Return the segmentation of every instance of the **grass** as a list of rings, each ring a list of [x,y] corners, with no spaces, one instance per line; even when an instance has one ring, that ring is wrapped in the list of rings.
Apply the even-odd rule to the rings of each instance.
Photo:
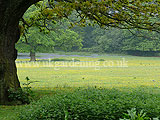
[[[79,62],[75,62],[74,67],[72,67],[74,64],[69,61],[62,62],[64,61],[51,62],[49,66],[48,62],[23,62],[28,61],[27,59],[23,60],[16,60],[21,63],[17,63],[18,70],[18,74],[21,84],[25,83],[25,79],[27,76],[34,82],[30,85],[36,92],[37,96],[41,97],[41,96],[53,94],[52,90],[56,90],[57,89],[65,92],[66,89],[71,90],[78,87],[85,87],[92,86],[108,88],[116,88],[125,90],[132,89],[143,86],[149,87],[152,92],[155,93],[159,91],[160,81],[159,73],[160,73],[160,57],[143,57],[123,56],[125,57],[119,56],[105,56],[101,55],[97,57],[75,57],[73,58],[81,61]],[[12,120],[16,117],[16,113],[19,112],[16,108],[22,106],[0,106],[0,120]],[[125,67],[116,65],[118,61],[123,63],[124,58],[127,62],[128,61]],[[71,60],[73,57],[69,56],[70,57],[61,57],[61,59],[67,59]],[[97,61],[101,59],[105,61]],[[86,66],[90,63],[90,67]],[[64,66],[68,65],[69,67]],[[22,63],[19,61],[23,61]]]
[[[118,56],[108,57],[101,56],[97,58],[83,57],[75,57],[74,59],[78,59],[82,62],[78,62],[72,63],[68,61],[64,61],[52,62],[48,66],[48,62],[30,62],[26,63],[18,64],[18,73],[21,83],[25,82],[25,77],[27,76],[33,81],[37,81],[31,85],[34,88],[51,88],[59,86],[82,87],[86,86],[91,86],[112,87],[110,88],[117,87],[134,87],[145,86],[158,87],[160,84],[159,76],[160,70],[160,59],[157,57],[138,57],[126,56],[124,57],[127,62],[126,63],[127,66],[120,66],[120,68],[117,64],[117,60],[119,63],[123,62],[123,61],[122,57]],[[60,59],[72,59],[71,57],[64,57]],[[100,59],[104,59],[106,61],[97,61]]]
[[[0,106],[0,120],[16,120],[17,113],[19,112],[17,108],[18,107],[12,106]]]

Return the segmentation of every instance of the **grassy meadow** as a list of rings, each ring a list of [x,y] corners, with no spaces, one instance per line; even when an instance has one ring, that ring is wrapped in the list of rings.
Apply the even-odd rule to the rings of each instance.
[[[112,88],[115,87],[137,87],[142,86],[159,87],[160,83],[159,75],[160,71],[160,58],[158,57],[143,57],[123,56],[125,57],[119,56],[99,56],[94,58],[90,57],[76,57],[70,56],[72,57],[61,57],[62,60],[67,60],[65,61],[54,61],[48,62],[51,60],[44,61],[30,62],[22,63],[24,62],[17,63],[18,71],[18,75],[21,83],[23,84],[25,81],[25,77],[29,77],[34,83],[31,84],[32,88],[39,88],[44,89],[58,87],[85,87],[92,86]],[[81,60],[76,62],[70,61],[66,61],[68,60]]]
[[[19,59],[15,62],[17,62],[17,67],[19,79],[23,88],[23,83],[26,83],[25,77],[29,77],[32,82],[30,85],[35,92],[40,96],[53,93],[51,91],[56,89],[61,90],[64,92],[67,90],[71,90],[75,88],[82,87],[100,87],[109,89],[114,88],[121,90],[135,89],[140,87],[144,87],[149,88],[149,91],[155,94],[159,92],[160,80],[160,57],[147,57],[125,56],[121,56],[117,55],[117,56],[112,55],[108,56],[104,55],[100,55],[95,57],[83,56],[84,57],[76,56],[68,56],[58,57],[62,60],[58,61],[52,61],[51,59],[43,60],[39,60],[35,62],[29,62],[29,59]],[[0,106],[0,120],[11,120],[16,119],[16,114],[19,113],[18,108],[23,106]],[[74,59],[77,62],[73,62]]]

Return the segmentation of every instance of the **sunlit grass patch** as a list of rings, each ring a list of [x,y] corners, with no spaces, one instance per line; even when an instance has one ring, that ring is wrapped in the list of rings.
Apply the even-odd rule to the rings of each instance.
[[[81,61],[74,62],[70,61],[59,61],[50,63],[47,61],[27,62],[27,66],[26,63],[22,63],[19,67],[17,62],[18,69],[18,73],[21,83],[25,82],[25,77],[27,76],[33,81],[37,81],[32,84],[33,89],[34,88],[53,88],[57,86],[83,87],[90,86],[98,86],[110,88],[117,87],[129,87],[146,86],[159,87],[160,85],[159,75],[160,71],[160,59],[152,57],[153,58],[147,57],[140,57],[124,56],[126,57],[118,56],[102,56],[93,58],[89,57],[74,57],[74,59],[77,59]],[[124,58],[125,59],[127,66],[118,66],[116,62],[123,63]],[[60,59],[73,59],[71,56],[63,57]],[[105,61],[98,61],[99,59],[103,59]]]

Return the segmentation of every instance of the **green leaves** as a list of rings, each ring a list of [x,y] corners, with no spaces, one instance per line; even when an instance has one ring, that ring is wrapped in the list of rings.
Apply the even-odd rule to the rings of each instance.
[[[46,119],[51,120],[49,119],[62,120],[118,120],[118,119],[123,117],[123,113],[126,112],[127,114],[127,110],[130,110],[126,116],[124,120],[148,120],[147,116],[151,118],[158,117],[160,116],[159,105],[159,98],[160,100],[159,94],[155,93],[156,94],[149,94],[154,92],[146,90],[141,90],[144,88],[135,89],[130,91],[126,91],[125,89],[121,91],[114,89],[110,89],[96,88],[98,89],[90,88],[87,89],[83,88],[79,88],[79,89],[68,91],[56,91],[54,95],[50,96],[47,96],[41,99],[36,102],[32,102],[31,106],[27,106],[21,110],[19,117],[22,120],[31,120]],[[144,112],[140,110],[142,110],[143,108]],[[136,108],[136,111],[135,109],[131,108]]]
[[[131,110],[127,110],[128,113],[124,113],[124,119],[119,119],[122,120],[150,120],[150,118],[148,117],[146,117],[146,112],[145,114],[143,110],[140,111],[140,113],[137,113],[136,108],[132,108]]]
[[[122,0],[124,1],[117,0],[119,1],[111,0],[86,0],[88,1],[75,0],[67,1],[63,0],[59,0],[53,1],[55,0],[49,0],[49,2],[45,0],[36,4],[36,8],[35,12],[31,18],[28,14],[29,20],[27,21],[32,21],[33,25],[37,25],[35,21],[40,21],[39,24],[43,24],[44,19],[45,20],[59,20],[65,18],[69,18],[69,16],[73,14],[72,13],[76,11],[77,13],[77,17],[81,19],[86,22],[87,20],[91,20],[92,21],[100,26],[104,26],[108,27],[108,26],[121,28],[126,29],[134,28],[150,30],[158,32],[159,30],[160,32],[160,23],[158,22],[152,22],[155,20],[160,18],[160,2],[158,1],[146,0],[137,1],[133,0]],[[74,21],[75,24],[79,24],[83,26],[85,26],[85,22],[79,22],[78,18],[77,21]]]
[[[50,32],[46,34],[46,32],[44,33],[45,32],[39,32],[39,29],[35,27],[33,27],[29,29],[28,32],[25,37],[21,37],[20,41],[17,44],[17,49],[21,52],[31,52],[29,51],[36,52],[48,52],[52,50],[53,50],[54,47],[67,51],[80,49],[82,46],[82,40],[80,36],[75,32],[71,30],[67,29],[59,29],[56,31],[50,31]],[[43,30],[41,31],[45,31],[45,29],[40,28]],[[25,39],[27,39],[28,42],[26,43]]]
[[[81,44],[82,40],[78,34],[78,33],[75,32],[71,30],[67,29],[66,30],[62,30],[60,31],[60,35],[57,35],[56,40],[55,38],[56,46],[57,47],[58,47],[62,49],[63,50],[68,51],[76,49],[80,49],[82,46],[82,42]]]

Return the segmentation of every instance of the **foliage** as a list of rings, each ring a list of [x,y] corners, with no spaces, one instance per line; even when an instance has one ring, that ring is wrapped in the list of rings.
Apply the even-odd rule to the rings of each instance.
[[[81,60],[78,59],[71,59],[73,60],[68,59],[58,58],[53,58],[55,59],[51,59],[51,61],[63,61],[74,62],[72,61],[76,62]]]
[[[63,119],[72,120],[76,119],[83,120],[96,120],[101,119],[112,120],[116,120],[123,117],[123,113],[128,109],[135,107],[139,112],[142,108],[146,114],[146,115],[152,118],[155,117],[159,117],[160,114],[159,107],[158,107],[160,98],[155,94],[156,95],[151,95],[140,90],[136,90],[131,92],[125,92],[119,91],[115,89],[101,89],[103,88],[97,89],[89,88],[87,89],[78,89],[73,92],[58,93],[52,96],[48,97],[47,96],[41,99],[37,102],[33,102],[31,105],[24,108],[19,116],[20,120],[31,120],[46,119],[50,120],[51,119],[58,119],[65,120]]]
[[[14,102],[13,101],[17,104],[24,104],[28,103],[26,104],[30,103],[30,101],[28,97],[28,93],[26,93],[20,88],[16,90],[12,89],[10,89],[8,90],[9,94],[9,96],[8,97],[10,102]]]
[[[136,35],[132,35],[130,32],[130,35],[127,35],[125,36],[126,33],[124,34],[125,38],[124,37],[123,43],[123,47],[122,49],[126,51],[135,51],[150,52],[159,52],[160,50],[159,34],[154,32],[140,31],[133,31],[136,33],[132,33]],[[139,36],[141,37],[138,37]]]
[[[9,97],[9,101],[17,101],[15,102],[19,101],[20,103],[18,104],[21,104],[22,101],[22,104],[27,104],[25,103],[29,104],[31,102],[33,95],[33,93],[31,89],[30,84],[33,83],[29,81],[31,80],[27,77],[26,78],[26,83],[22,84],[24,85],[27,86],[22,89],[20,88],[16,90],[12,89],[10,89],[8,90],[9,94],[8,99]]]
[[[96,0],[80,1],[82,0],[68,1],[63,1],[59,0],[55,1],[53,0],[48,2],[45,0],[36,4],[36,7],[39,8],[35,15],[28,20],[31,25],[41,25],[39,24],[45,25],[46,21],[51,21],[53,22],[58,19],[67,18],[74,12],[76,11],[78,17],[77,21],[73,21],[71,22],[71,26],[73,26],[79,24],[80,26],[84,26],[87,24],[91,25],[93,23],[93,24],[97,24],[102,27],[117,27],[123,29],[134,29],[132,28],[145,29],[159,32],[159,22],[155,21],[159,18],[159,1],[144,0],[142,1],[131,1],[127,0],[123,1],[115,1],[111,0],[107,1],[101,0],[100,1]],[[91,24],[87,21],[89,20],[93,21]]]
[[[150,118],[148,117],[146,117],[146,113],[144,113],[142,109],[139,114],[138,112],[137,114],[136,108],[131,108],[133,109],[126,111],[129,113],[124,113],[124,119],[119,119],[122,120],[150,120]]]
[[[42,21],[46,19],[45,17],[45,13],[41,13],[42,11],[46,6],[40,2],[41,3],[36,4],[36,6],[34,5],[29,8],[24,15],[22,21],[20,22],[20,26],[24,29],[22,30],[21,31],[21,38],[17,44],[16,47],[17,48],[19,52],[33,52],[31,53],[40,52],[53,52],[55,49],[68,51],[80,49],[82,46],[81,41],[82,43],[82,40],[80,36],[75,32],[73,30],[67,29],[69,25],[68,21],[66,19],[62,19],[61,21],[56,20],[50,21]],[[38,4],[39,4],[43,5],[41,7],[39,6],[38,8]],[[45,1],[45,4],[47,4],[47,1]],[[43,25],[38,25],[41,24],[44,23]],[[40,19],[44,18],[43,19],[43,20]],[[56,24],[54,23],[55,21],[56,23]]]
[[[65,51],[69,51],[75,49],[80,49],[82,46],[81,41],[82,43],[82,40],[76,32],[69,30],[62,30],[64,29],[59,30],[59,32],[55,33],[57,32],[51,31],[50,33],[46,34],[38,32],[38,29],[36,28],[31,28],[28,30],[28,34],[26,34],[26,38],[24,37],[21,38],[17,45],[17,50],[18,48],[19,52],[41,52],[54,51],[54,47],[65,50]],[[27,42],[26,40],[27,38]]]
[[[50,35],[52,34],[45,34],[41,32],[39,32],[37,28],[33,27],[35,28],[31,28],[28,30],[28,34],[26,34],[26,37],[21,37],[21,38],[17,45],[17,50],[18,48],[19,52],[36,52],[40,51],[43,52],[48,49],[49,50],[53,50],[55,43],[52,39],[54,38]]]
[[[83,42],[83,43],[86,48],[84,48],[80,51],[84,51],[89,52],[87,51],[93,52],[97,52],[101,53],[105,52],[110,53],[125,53],[135,55],[153,56],[160,51],[159,38],[159,34],[154,32],[148,32],[143,30],[139,31],[135,30],[135,29],[128,31],[129,30],[124,30],[112,28],[113,29],[104,30],[100,28],[96,27],[92,27],[93,31],[92,29],[91,34],[89,31],[85,33],[89,35],[88,36],[93,36],[87,39],[89,39],[87,43],[85,42]],[[84,36],[83,37],[84,41],[86,41],[87,36]]]
[[[104,59],[100,59],[97,61],[106,61]]]
[[[82,40],[83,48],[89,48],[93,47],[96,43],[95,39],[96,37],[96,33],[95,35],[93,31],[98,28],[96,27],[98,26],[91,27],[93,26],[89,26],[83,27],[76,26],[72,28],[75,32],[76,32],[82,37],[83,41]]]
[[[27,92],[29,97],[30,96],[32,92],[30,84],[34,82],[30,81],[29,77],[26,77],[26,83],[24,83],[22,84],[26,86],[22,88],[26,91],[26,94]]]
[[[82,42],[82,40],[78,34],[78,33],[75,32],[71,30],[67,29],[65,30],[61,30],[61,32],[57,35],[56,36],[55,40],[56,46],[54,47],[58,48],[57,47],[61,49],[61,50],[68,51],[78,50],[79,49],[83,46],[81,42]]]
[[[99,28],[100,29],[95,29],[94,32],[96,35],[95,40],[97,44],[94,46],[100,49],[99,50],[102,52],[108,52],[112,53],[117,51],[120,52],[122,51],[122,48],[123,44],[122,43],[124,35],[123,36],[123,31],[119,29],[111,29],[104,31],[106,30],[102,30]]]

